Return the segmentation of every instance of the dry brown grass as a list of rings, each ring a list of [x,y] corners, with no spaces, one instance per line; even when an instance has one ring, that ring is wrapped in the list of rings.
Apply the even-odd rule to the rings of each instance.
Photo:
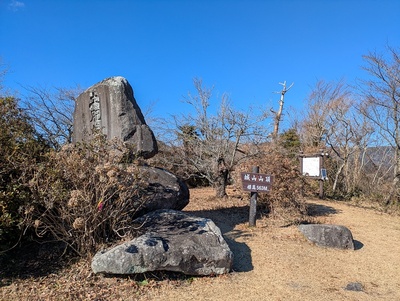
[[[139,280],[126,277],[104,277],[91,275],[86,262],[79,262],[50,274],[23,279],[4,277],[0,282],[0,300],[180,300],[373,300],[400,300],[400,217],[340,203],[321,200],[309,200],[315,222],[340,224],[347,226],[352,232],[358,248],[354,251],[346,251],[321,248],[311,244],[302,237],[295,226],[280,227],[279,221],[272,221],[265,217],[259,217],[256,228],[248,228],[248,194],[228,189],[229,199],[215,199],[212,189],[192,189],[191,194],[191,201],[184,211],[212,219],[221,229],[235,256],[232,274],[215,277],[178,277],[171,275],[149,274]],[[358,282],[362,285],[363,291],[353,291],[345,290],[346,284]]]

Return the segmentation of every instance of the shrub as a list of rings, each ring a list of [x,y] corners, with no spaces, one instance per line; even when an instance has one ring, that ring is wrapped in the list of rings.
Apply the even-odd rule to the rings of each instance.
[[[17,101],[14,97],[0,97],[0,202],[0,241],[1,249],[8,248],[19,240],[23,230],[22,226],[24,217],[24,213],[20,208],[30,201],[30,191],[26,184],[28,178],[32,175],[33,169],[36,163],[43,159],[41,155],[46,149],[46,145],[36,134],[34,128],[30,125],[29,120],[22,110],[18,108]]]
[[[115,141],[107,141],[102,135],[98,135],[92,141],[75,146],[66,144],[59,152],[53,151],[48,153],[46,162],[38,166],[34,176],[29,183],[33,196],[33,202],[24,208],[29,217],[29,223],[40,237],[49,234],[56,239],[65,243],[81,256],[90,256],[103,244],[128,236],[132,233],[131,223],[133,215],[142,205],[141,196],[145,186],[139,175],[138,162],[130,163],[131,150],[121,142]]]
[[[304,177],[300,174],[299,165],[299,161],[291,155],[286,155],[282,149],[271,145],[266,147],[264,154],[242,166],[242,170],[251,171],[251,166],[260,166],[260,172],[273,175],[273,183],[271,192],[267,193],[260,193],[258,197],[259,208],[263,213],[268,214],[272,217],[282,220],[286,224],[299,223],[306,219],[307,212],[307,208],[304,197],[308,190],[308,186]]]

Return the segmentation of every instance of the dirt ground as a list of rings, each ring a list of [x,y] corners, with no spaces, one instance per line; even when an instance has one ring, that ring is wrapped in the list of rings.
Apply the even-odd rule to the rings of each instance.
[[[344,225],[352,231],[356,247],[355,251],[322,248],[309,243],[299,232],[296,226],[284,226],[280,223],[264,217],[259,217],[255,228],[248,227],[248,198],[243,194],[233,190],[228,190],[229,198],[222,200],[214,199],[212,189],[191,189],[191,203],[183,210],[199,216],[210,218],[219,226],[234,255],[233,272],[227,275],[212,277],[178,277],[150,275],[140,279],[127,277],[106,277],[91,274],[87,263],[77,262],[69,267],[39,276],[15,277],[3,277],[0,281],[0,300],[178,300],[342,300],[400,300],[400,217],[379,212],[375,210],[351,206],[345,203],[322,200],[309,200],[315,222]],[[358,290],[345,289],[350,284],[357,286]]]

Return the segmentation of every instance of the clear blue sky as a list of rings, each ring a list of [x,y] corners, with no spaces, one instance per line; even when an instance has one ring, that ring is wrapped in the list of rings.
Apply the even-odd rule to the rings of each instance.
[[[361,69],[362,55],[372,51],[383,51],[387,43],[395,47],[400,47],[400,0],[280,0],[263,1],[249,0],[114,0],[0,0],[0,56],[10,69],[4,84],[10,88],[21,90],[21,86],[48,86],[68,87],[78,84],[86,88],[108,77],[119,75],[128,79],[134,89],[136,99],[143,110],[155,102],[154,114],[159,117],[186,111],[188,106],[180,101],[193,88],[192,79],[199,76],[207,86],[215,85],[215,95],[228,92],[235,107],[243,108],[250,104],[255,106],[271,104],[276,106],[280,95],[273,93],[281,89],[279,82],[286,81],[295,85],[286,95],[286,106],[301,108],[312,86],[320,79],[329,81],[343,78],[349,82],[365,74]]]

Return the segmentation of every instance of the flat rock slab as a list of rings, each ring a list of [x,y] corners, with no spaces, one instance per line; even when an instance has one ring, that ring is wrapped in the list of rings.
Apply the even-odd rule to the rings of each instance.
[[[310,241],[314,243],[319,246],[326,247],[342,249],[349,249],[354,250],[354,244],[353,237],[351,231],[347,227],[339,225],[315,224],[306,224],[304,225],[299,225],[298,227],[301,233]]]
[[[168,271],[181,272],[188,275],[208,275],[228,273],[231,269],[233,261],[233,254],[223,237],[219,228],[209,219],[196,217],[182,212],[171,210],[157,210],[135,220],[133,226],[140,227],[140,235],[135,239],[105,251],[98,252],[93,258],[91,267],[94,273],[119,274],[133,274],[154,271]]]

